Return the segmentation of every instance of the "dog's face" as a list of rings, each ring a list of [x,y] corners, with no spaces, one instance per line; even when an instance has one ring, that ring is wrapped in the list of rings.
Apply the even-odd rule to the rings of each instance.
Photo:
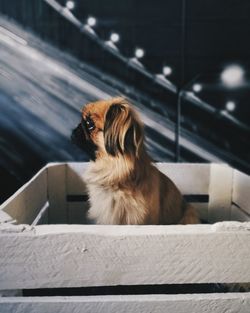
[[[142,123],[130,104],[124,98],[114,98],[109,100],[99,101],[87,104],[82,111],[82,118],[80,124],[72,131],[72,141],[87,152],[92,160],[94,160],[106,156],[118,157],[120,156],[133,158],[139,158],[143,148],[143,128]]]

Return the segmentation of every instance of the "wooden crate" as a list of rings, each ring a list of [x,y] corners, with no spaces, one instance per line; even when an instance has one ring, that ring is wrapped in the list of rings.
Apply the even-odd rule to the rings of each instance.
[[[63,288],[101,286],[130,285],[193,284],[250,282],[250,221],[250,187],[250,177],[225,165],[211,164],[157,164],[157,166],[173,180],[188,199],[192,199],[203,220],[207,220],[210,224],[195,225],[147,226],[120,226],[86,225],[86,212],[88,208],[84,178],[87,163],[52,163],[44,168],[0,207],[0,291],[0,312],[152,312],[219,312],[250,312],[250,293],[183,294],[82,296],[22,297],[22,290],[46,288]]]

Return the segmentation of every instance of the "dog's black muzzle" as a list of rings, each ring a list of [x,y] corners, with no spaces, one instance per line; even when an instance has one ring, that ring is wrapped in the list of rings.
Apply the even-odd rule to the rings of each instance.
[[[71,137],[71,141],[81,149],[89,155],[90,159],[94,160],[96,159],[96,155],[95,154],[97,150],[97,146],[89,139],[87,139],[81,123],[72,131]]]

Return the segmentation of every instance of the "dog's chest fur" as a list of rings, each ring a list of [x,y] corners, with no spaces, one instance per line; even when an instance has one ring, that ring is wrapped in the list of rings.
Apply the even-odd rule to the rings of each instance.
[[[132,193],[128,190],[123,190],[114,185],[109,185],[110,179],[112,182],[111,172],[108,176],[106,171],[97,172],[91,165],[86,175],[87,179],[87,185],[89,194],[90,208],[88,214],[89,218],[98,224],[141,224],[145,223],[145,219],[147,214],[145,201],[142,195],[138,193],[139,194]]]

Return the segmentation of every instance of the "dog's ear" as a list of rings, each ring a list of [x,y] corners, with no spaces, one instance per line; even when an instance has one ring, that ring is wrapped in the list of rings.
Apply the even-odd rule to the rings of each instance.
[[[137,115],[134,111],[128,104],[124,103],[116,103],[111,105],[106,114],[104,128],[104,139],[106,151],[113,156],[116,156],[118,153],[123,154],[128,154],[138,157],[140,153],[143,143],[143,129],[142,124]]]

